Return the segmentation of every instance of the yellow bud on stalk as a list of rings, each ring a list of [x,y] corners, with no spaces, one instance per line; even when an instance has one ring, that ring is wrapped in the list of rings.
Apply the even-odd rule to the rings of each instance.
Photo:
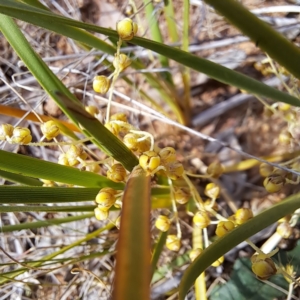
[[[123,113],[115,113],[117,114],[113,114],[110,118],[111,121],[121,121],[126,123],[128,122],[127,117],[127,115]]]
[[[86,171],[95,173],[99,173],[100,171],[100,167],[98,163],[94,162],[92,163],[88,163],[85,168]]]
[[[124,182],[126,178],[127,175],[126,170],[123,166],[122,164],[118,163],[113,165],[112,165],[110,170],[107,171],[107,178],[115,182]]]
[[[287,239],[291,236],[293,232],[293,228],[291,226],[288,222],[283,222],[281,223],[277,226],[276,232],[277,232],[282,238]]]
[[[195,225],[196,226],[201,229],[207,228],[210,223],[210,219],[208,215],[205,211],[197,211],[193,218],[193,222]]]
[[[14,144],[19,144],[23,145],[28,144],[31,142],[32,138],[31,133],[29,129],[24,127],[15,127],[13,131],[13,134],[11,138],[10,137],[10,142]]]
[[[215,199],[219,197],[220,192],[220,188],[217,184],[213,183],[210,183],[206,185],[204,193],[205,193],[205,195],[212,199]]]
[[[5,123],[6,124],[1,124],[0,129],[0,140],[5,140],[11,137],[13,134],[14,127],[12,125]]]
[[[285,145],[286,145],[290,144],[293,138],[293,137],[290,132],[286,131],[284,131],[280,133],[278,139],[280,144]]]
[[[109,78],[103,75],[99,75],[101,76],[95,76],[93,80],[93,90],[98,93],[102,94],[106,94],[108,91],[110,87],[110,82]]]
[[[80,158],[81,160],[85,160],[87,158],[87,154],[86,153],[81,145],[71,145],[69,149],[67,150],[66,155],[68,162],[70,166],[74,166],[78,165],[80,161],[77,159]]]
[[[244,223],[250,219],[253,218],[253,213],[251,209],[245,208],[241,208],[237,210],[235,214],[235,223],[239,225]]]
[[[259,168],[259,172],[262,177],[266,177],[270,175],[270,173],[271,175],[274,169],[274,167],[268,164],[264,163],[263,163],[261,164],[260,164]]]
[[[272,174],[265,178],[263,184],[267,192],[272,193],[273,193],[277,192],[281,190],[285,183],[285,180],[283,176],[275,174]]]
[[[47,140],[50,140],[54,138],[60,134],[60,129],[54,121],[50,120],[42,124],[41,125],[40,127],[43,134]]]
[[[140,166],[146,171],[149,172],[151,172],[158,168],[160,165],[161,160],[159,156],[156,152],[152,151],[146,151],[140,156],[139,161]]]
[[[177,161],[176,160],[176,152],[174,148],[170,147],[165,147],[159,151],[159,155],[161,158],[162,164],[164,165],[169,163]]]
[[[127,55],[123,54],[119,54],[119,55],[114,57],[113,64],[116,70],[119,70],[119,72],[123,72],[126,68],[130,66],[131,62]]]
[[[218,237],[221,237],[228,233],[230,231],[234,229],[235,225],[232,221],[220,221],[217,226],[216,231],[217,232],[215,232]]]
[[[210,164],[207,169],[206,173],[213,178],[218,178],[222,175],[224,171],[224,167],[218,162],[214,162]]]
[[[69,162],[67,157],[66,154],[62,153],[59,157],[58,160],[58,164],[65,165],[65,166],[69,166]]]
[[[99,110],[96,106],[92,105],[88,105],[90,106],[85,106],[85,110],[90,114],[93,116],[97,115],[99,112]]]
[[[187,188],[181,187],[183,188],[175,188],[174,193],[175,201],[180,204],[186,204],[189,200],[191,195],[190,194],[189,190]]]
[[[163,215],[159,215],[155,222],[155,227],[160,230],[160,231],[165,232],[169,230],[171,224],[171,220],[167,217]]]
[[[136,34],[138,30],[138,25],[129,18],[125,18],[117,23],[116,29],[121,39],[127,41],[131,40]]]
[[[252,265],[252,271],[255,273],[258,278],[262,280],[266,280],[277,273],[277,270],[275,265],[271,258],[267,257],[265,256],[267,255],[255,254],[254,254],[251,259]]]
[[[138,140],[139,136],[137,134],[133,133],[129,133],[125,135],[123,139],[124,144],[131,150],[133,151],[137,151],[138,147]]]
[[[179,238],[175,235],[168,235],[166,241],[166,246],[169,250],[174,251],[179,251],[179,250],[181,246],[181,242]]]
[[[114,189],[110,188],[102,188],[97,195],[95,200],[97,203],[99,208],[100,208],[104,211],[108,211],[114,204],[116,200],[115,196],[116,192]]]
[[[97,220],[102,221],[106,220],[107,219],[109,214],[108,210],[103,210],[102,208],[98,207],[97,206],[94,210],[95,216]]]
[[[182,177],[183,173],[184,175],[184,170],[183,166],[180,162],[176,161],[175,162],[167,163],[169,164],[165,165],[166,169],[166,173],[169,178],[173,180],[177,180]]]

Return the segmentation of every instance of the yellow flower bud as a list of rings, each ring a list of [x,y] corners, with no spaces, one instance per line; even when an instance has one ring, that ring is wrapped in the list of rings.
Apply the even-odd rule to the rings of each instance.
[[[13,131],[13,134],[10,140],[11,143],[15,144],[19,144],[24,145],[30,143],[32,139],[31,133],[29,129],[28,128],[20,127],[15,127]]]
[[[148,172],[152,172],[153,171],[159,167],[161,161],[159,156],[156,152],[152,151],[149,151],[145,152],[140,156],[139,161],[140,166],[146,171]]]
[[[176,161],[169,163],[166,166],[165,164],[166,169],[166,173],[169,178],[173,180],[177,180],[183,176],[184,170],[183,166],[180,162]]]
[[[110,118],[111,121],[121,121],[126,123],[128,122],[127,117],[128,116],[124,113],[115,113],[117,114],[113,114]]]
[[[278,139],[280,144],[285,145],[286,145],[290,144],[293,138],[293,137],[290,132],[286,131],[284,131],[280,133]]]
[[[282,103],[279,103],[278,107],[279,111],[285,112],[289,110],[290,110],[291,106],[290,104],[284,103],[280,102]]]
[[[183,187],[184,188],[175,188],[174,193],[175,201],[180,204],[186,204],[189,200],[191,195],[188,189]]]
[[[200,248],[196,248],[196,249],[191,250],[189,254],[189,257],[191,261],[193,261],[204,251]]]
[[[125,169],[122,164],[118,163],[113,165],[112,165],[110,170],[107,171],[107,178],[115,182],[124,182],[126,179],[127,174]]]
[[[282,238],[287,239],[293,234],[293,229],[288,222],[282,222],[284,223],[280,223],[277,227],[276,231]]]
[[[99,110],[96,106],[92,105],[88,105],[90,106],[85,106],[85,110],[90,114],[93,116],[97,115],[99,112]]]
[[[285,180],[283,176],[275,174],[272,174],[265,178],[263,184],[267,192],[272,193],[273,193],[277,192],[281,190],[285,183]]]
[[[262,177],[266,177],[270,175],[273,172],[274,168],[274,167],[268,164],[264,163],[260,164],[259,170],[260,174]]]
[[[110,188],[102,188],[97,195],[95,200],[98,204],[98,206],[101,210],[106,211],[104,210],[108,211],[114,204],[116,200],[115,196],[116,192],[114,189]]]
[[[56,137],[60,133],[60,129],[57,125],[55,121],[50,120],[42,124],[41,125],[40,127],[43,134],[47,140],[50,140]]]
[[[214,162],[210,164],[207,169],[206,173],[213,178],[218,178],[222,175],[224,171],[224,167],[218,162]]]
[[[220,266],[224,261],[224,256],[221,256],[220,258],[213,263],[212,262],[211,266],[216,267]]]
[[[219,197],[220,192],[220,188],[217,184],[213,183],[208,183],[210,184],[207,184],[204,191],[205,195],[212,199],[215,199]]]
[[[110,82],[109,78],[103,75],[99,75],[101,76],[95,76],[93,80],[93,90],[98,93],[102,94],[106,94],[108,91],[110,87]]]
[[[254,254],[251,259],[252,263],[252,269],[253,273],[255,273],[258,278],[262,280],[266,280],[277,273],[277,270],[275,265],[271,258],[266,257],[265,255],[261,256],[260,254]]]
[[[156,228],[163,232],[165,232],[169,230],[171,224],[171,220],[167,217],[163,215],[159,215],[155,222],[155,224]]]
[[[124,144],[131,150],[133,151],[137,151],[138,147],[138,140],[139,136],[137,134],[133,133],[129,133],[125,135],[123,139]]]
[[[116,68],[114,69],[121,71],[119,72],[123,72],[126,68],[130,66],[131,62],[127,55],[121,53],[119,56],[115,56],[114,60],[113,61],[113,66]]]
[[[207,227],[210,223],[210,219],[207,213],[208,212],[202,211],[197,211],[193,218],[193,222],[195,225],[196,226],[201,229],[207,228]]]
[[[179,238],[175,235],[168,235],[166,241],[166,247],[170,250],[175,251],[179,251],[179,250],[181,246],[181,242]]]
[[[14,127],[12,125],[5,123],[6,124],[1,124],[0,129],[0,140],[5,140],[11,137],[13,134]]]
[[[241,208],[237,210],[235,214],[235,223],[239,225],[244,223],[250,219],[253,218],[253,213],[251,209],[245,208]]]
[[[232,221],[220,221],[217,226],[216,231],[217,232],[215,232],[218,237],[221,237],[228,233],[230,231],[234,229],[235,225]]]
[[[164,165],[169,163],[177,161],[176,160],[176,152],[174,148],[170,147],[165,147],[159,151],[159,155],[161,158],[162,164]]]
[[[109,214],[108,210],[103,210],[102,208],[96,207],[94,210],[95,216],[97,220],[102,221],[106,220],[107,219]]]
[[[100,171],[100,167],[98,163],[94,162],[90,163],[90,162],[86,165],[85,169],[86,171],[95,173],[99,173]]]
[[[58,159],[58,164],[65,165],[65,166],[69,166],[69,162],[67,157],[66,154],[62,153],[62,155],[61,153]]]
[[[70,166],[74,166],[78,165],[80,161],[77,159],[80,158],[81,160],[85,160],[87,158],[87,154],[86,153],[81,145],[71,145],[69,149],[67,150],[66,155],[68,162]]]
[[[132,39],[136,34],[138,30],[138,25],[129,18],[125,18],[117,23],[116,29],[121,39],[127,41]]]
[[[132,6],[133,5],[130,4],[126,5],[126,6],[124,10],[124,14],[129,17],[133,15],[134,11]]]

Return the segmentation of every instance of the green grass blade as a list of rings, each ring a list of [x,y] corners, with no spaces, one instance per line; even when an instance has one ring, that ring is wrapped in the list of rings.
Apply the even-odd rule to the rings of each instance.
[[[189,68],[185,67],[182,73],[182,77],[184,88],[184,107],[185,111],[186,119],[190,119],[191,102],[190,89],[190,72]],[[190,16],[189,12],[190,8],[190,1],[188,0],[184,0],[183,21],[183,29],[182,50],[188,53],[189,49],[189,22]]]
[[[172,43],[180,42],[179,41],[179,36],[177,30],[177,24],[175,15],[174,10],[173,0],[170,0],[165,3],[164,9],[166,22],[167,22],[168,30],[169,37]]]
[[[60,187],[37,187],[15,186],[0,186],[1,203],[6,203],[10,204],[13,203],[54,203],[73,202],[84,201],[94,201],[95,198],[100,189],[98,188],[78,188],[66,187],[68,188]]]
[[[91,187],[97,187],[101,188],[107,186],[118,189],[123,189],[123,184],[113,182],[105,177],[94,173],[85,171],[81,171],[78,169],[53,163],[22,155],[8,152],[0,150],[0,170],[19,174],[25,176],[50,180],[63,183],[72,184],[80,186]]]
[[[168,232],[161,232],[159,236],[158,240],[153,250],[151,261],[151,276],[153,277],[155,270],[156,270],[158,261],[164,246],[167,238]]]
[[[88,218],[94,217],[94,213],[88,213],[90,214],[85,214],[77,216],[73,216],[64,218],[54,219],[48,219],[50,220],[31,222],[18,224],[14,225],[10,225],[2,226],[1,228],[1,232],[9,232],[23,230],[30,229],[34,229],[55,225],[59,225],[71,222],[82,220]]]
[[[131,40],[131,43],[144,47],[174,60],[190,68],[203,73],[219,81],[236,87],[243,90],[247,91],[252,94],[267,97],[273,100],[288,103],[295,106],[300,106],[300,100],[288,94],[277,90],[249,77],[199,57],[175,48],[142,38],[136,37]],[[0,4],[0,13],[6,14],[30,23],[37,25],[41,22],[41,18],[50,22],[56,22],[60,24],[69,25],[84,29],[93,31],[110,36],[117,37],[116,31],[89,24],[84,23],[59,16],[52,13],[15,2],[11,0],[2,0]]]
[[[83,107],[76,97],[71,93],[41,59],[33,50],[30,45],[12,19],[4,15],[0,15],[0,29],[8,41],[28,68],[48,94],[53,98],[58,105],[64,112],[79,128],[83,128],[83,132],[88,136],[94,136],[94,143],[97,145],[107,154],[123,164],[126,169],[131,170],[138,162],[134,154],[116,137],[108,130],[95,118],[85,111]]]
[[[179,291],[179,299],[184,300],[189,289],[194,283],[197,277],[203,272],[215,261],[220,257],[246,239],[279,220],[281,218],[292,213],[300,207],[300,193],[287,198],[279,203],[264,211],[245,223],[237,227],[226,235],[218,239],[201,253],[201,255],[194,260],[185,272],[180,284]]]
[[[146,18],[150,28],[151,36],[153,40],[160,43],[164,43],[163,37],[159,26],[159,22],[157,22],[156,17],[156,11],[155,11],[153,3],[148,1],[149,0],[144,0]],[[168,72],[164,72],[160,74],[162,78],[164,78],[169,84],[173,85],[172,77],[170,73]],[[169,62],[167,57],[159,55],[159,60],[163,68],[164,67],[169,67]]]
[[[113,294],[113,300],[120,300],[126,299],[135,300],[147,300],[150,296],[150,217],[150,176],[146,176],[144,171],[139,168],[135,168],[132,173],[127,183],[125,191],[123,196],[123,200],[119,238],[117,248],[117,258],[115,270],[115,278]]]
[[[237,1],[231,0],[222,1],[218,0],[205,0],[205,2],[212,6],[224,16],[231,23],[239,29],[252,40],[255,44],[281,65],[285,67],[289,72],[299,79],[300,77],[300,70],[297,62],[300,61],[300,49],[281,34],[276,31],[269,25],[255,16],[255,15],[250,12],[241,4]]]
[[[38,205],[40,206],[32,205],[21,205],[17,206],[5,205],[1,205],[0,207],[0,211],[1,213],[14,212],[50,212],[54,213],[61,212],[93,212],[96,206],[94,205],[79,205],[73,206],[69,205],[65,206],[52,206]]]
[[[22,175],[9,172],[5,171],[0,169],[0,178],[3,178],[11,182],[20,183],[21,185],[36,186],[42,186],[43,184],[44,183],[39,180],[34,178],[27,177]],[[1,159],[1,155],[0,157]]]

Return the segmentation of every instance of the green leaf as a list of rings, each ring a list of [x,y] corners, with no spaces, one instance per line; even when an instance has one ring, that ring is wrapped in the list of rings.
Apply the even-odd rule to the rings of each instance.
[[[29,176],[31,177],[45,179],[68,184],[72,184],[80,186],[91,187],[99,187],[99,188],[108,186],[117,189],[123,189],[123,184],[113,182],[105,177],[100,175],[70,167],[61,165],[22,155],[8,152],[0,150],[0,170],[2,170],[13,173],[16,173],[23,176]]]
[[[100,189],[98,188],[83,188],[61,187],[34,187],[12,186],[0,186],[1,203],[40,203],[60,203],[67,202],[90,201],[94,201],[95,198]]]
[[[32,205],[19,205],[15,206],[7,205],[1,205],[0,207],[0,211],[1,213],[8,212],[50,212],[54,213],[61,212],[68,212],[66,213],[73,212],[93,212],[96,206],[94,205],[78,205],[74,206],[70,205],[64,206],[61,205],[57,206],[52,206],[38,205],[40,206]]]
[[[224,236],[218,239],[202,252],[190,265],[185,272],[179,287],[179,299],[184,300],[186,294],[198,276],[203,272],[215,261],[237,245],[258,232],[285,216],[292,213],[300,207],[300,193],[289,197],[279,203],[264,211],[245,223],[239,226]]]
[[[10,225],[2,226],[1,231],[4,232],[8,232],[17,231],[25,229],[34,229],[55,225],[59,225],[67,223],[81,220],[92,217],[94,216],[94,212],[89,214],[83,214],[78,216],[74,216],[63,218],[56,219],[51,219],[43,221],[39,221],[27,223],[23,223],[14,225]]]
[[[44,184],[41,181],[36,179],[13,173],[4,171],[5,170],[0,170],[0,177],[1,177],[9,181],[22,184],[22,185],[37,186],[41,186]],[[0,157],[1,159],[1,154]]]

